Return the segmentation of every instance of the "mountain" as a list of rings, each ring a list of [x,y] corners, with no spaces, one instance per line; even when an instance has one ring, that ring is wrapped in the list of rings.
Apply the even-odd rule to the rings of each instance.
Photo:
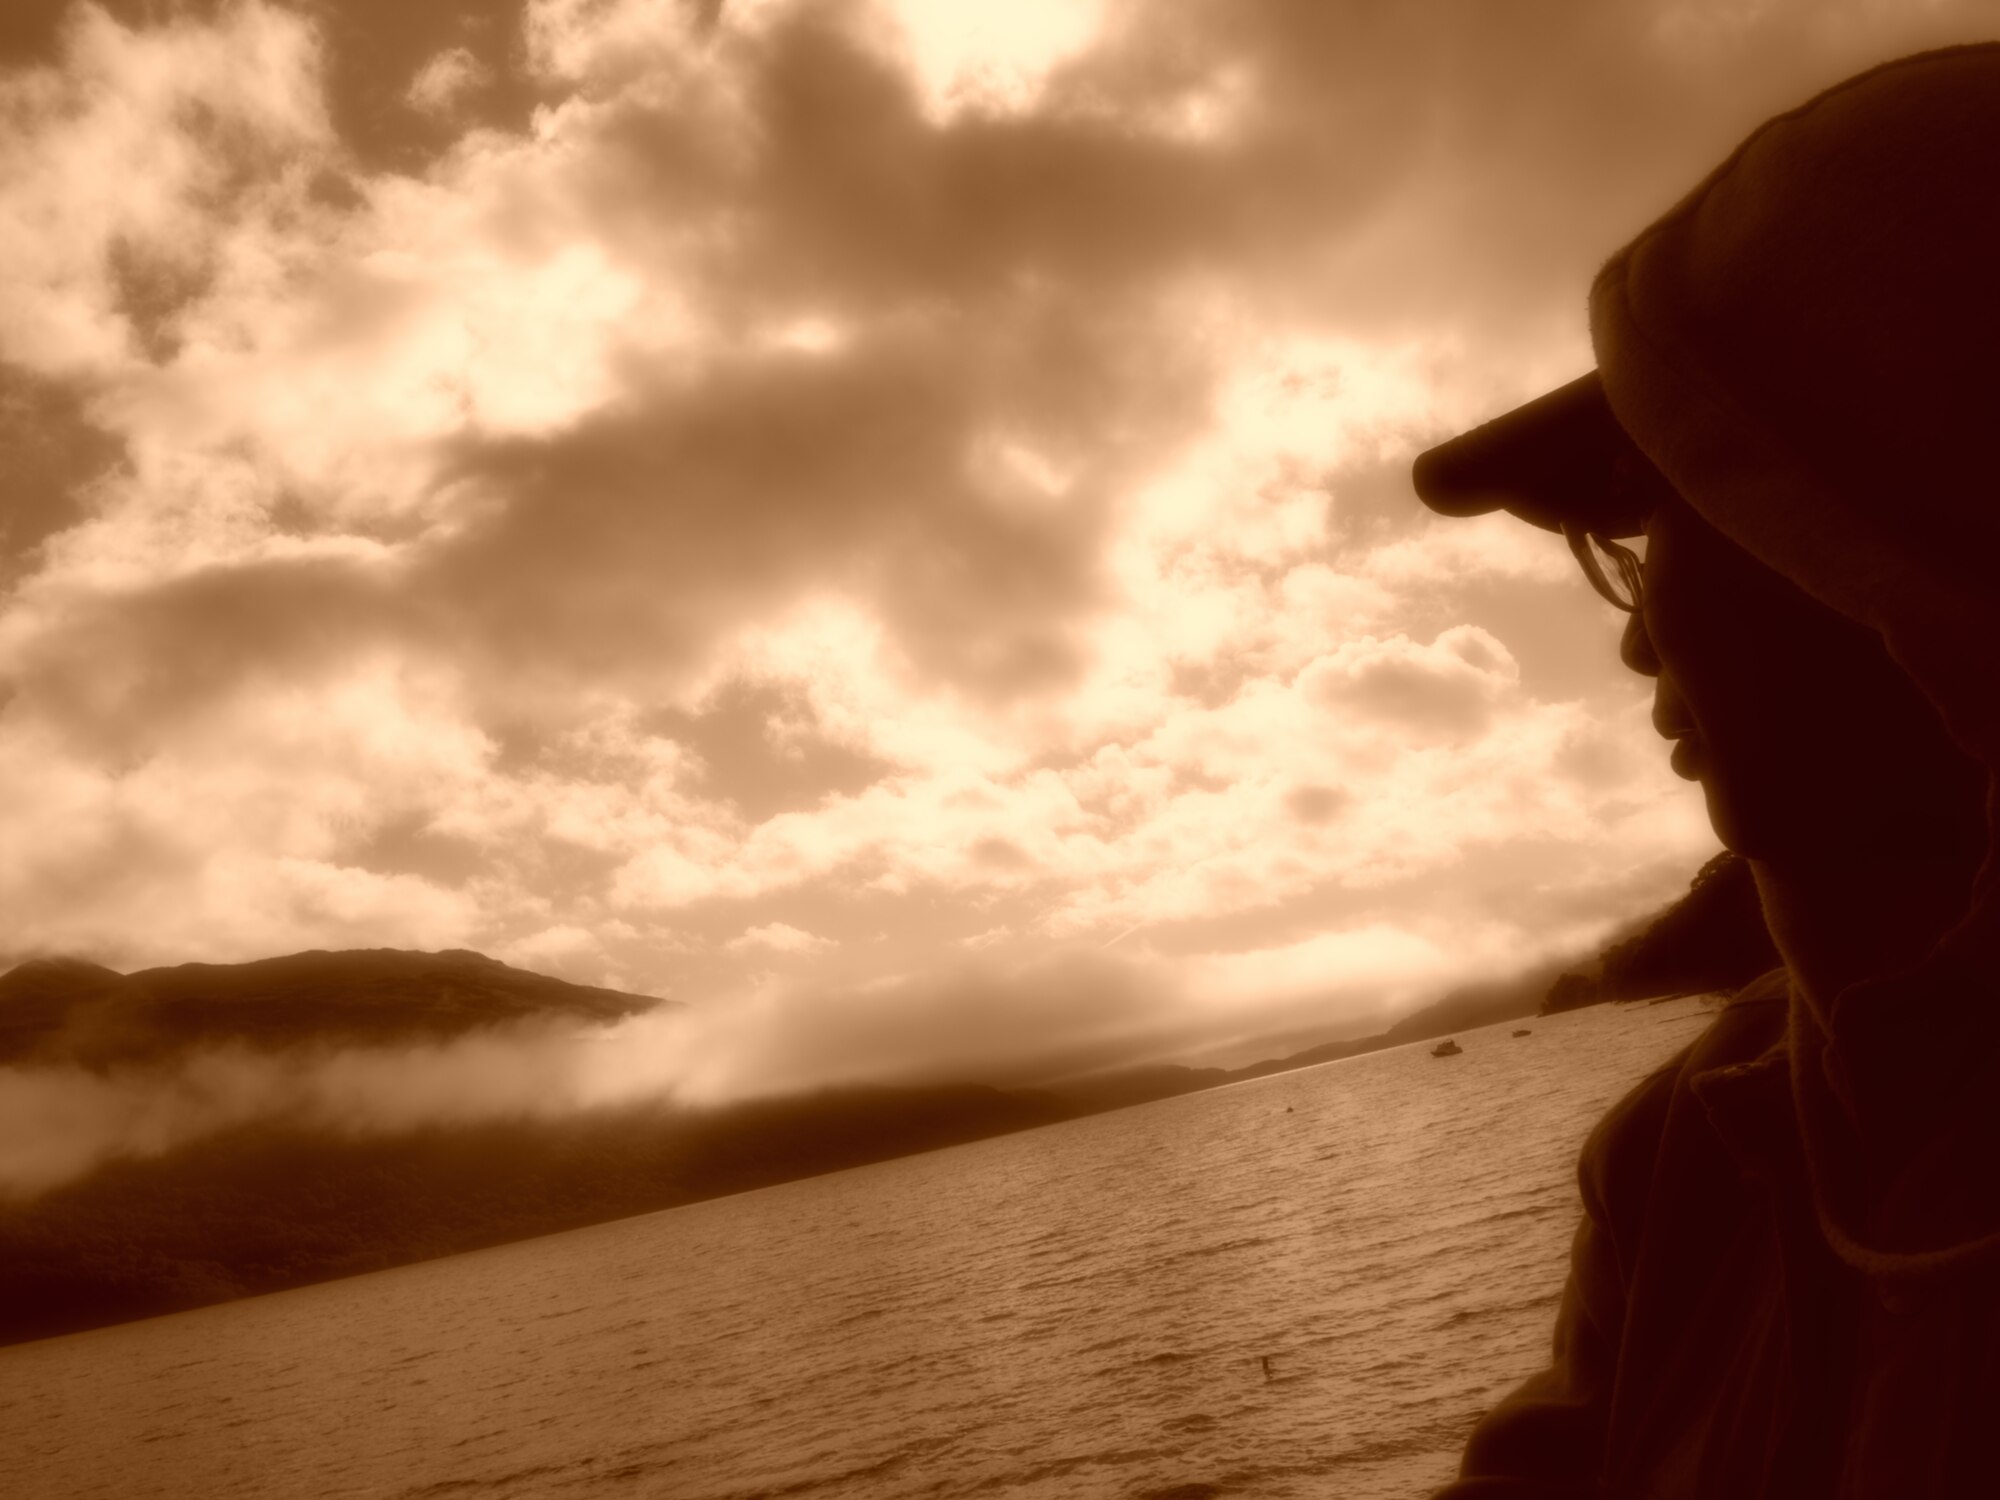
[[[0,977],[0,1006],[46,1002],[64,1003],[95,992],[122,980],[122,974],[102,965],[75,957],[53,956],[35,958],[20,963]]]
[[[0,1344],[56,1335],[533,1237],[1053,1122],[1076,1112],[1049,1096],[968,1084],[927,1088],[853,1088],[701,1111],[657,1105],[359,1135],[269,1120],[201,1138],[162,1155],[114,1160],[89,1175],[31,1198],[0,1202]],[[75,958],[31,959],[0,976],[0,1065],[78,1067],[163,1061],[200,1046],[230,1043],[270,1052],[333,1044],[390,1047],[425,1043],[541,1016],[605,1022],[667,1002],[534,974],[463,949],[432,953],[381,949],[309,952],[239,964],[190,964],[125,974]]]
[[[234,1043],[272,1051],[312,1044],[391,1046],[436,1041],[534,1016],[561,1015],[600,1023],[671,1002],[574,983],[516,968],[467,949],[432,953],[387,949],[306,952],[236,964],[188,964],[142,970],[128,975],[76,959],[34,959],[0,976],[0,1064],[65,1063],[88,1065],[146,1061],[202,1045]]]
[[[0,977],[0,1063],[33,1055],[43,1039],[61,1032],[65,1018],[94,996],[121,982],[124,976],[106,967],[77,958],[47,957],[24,961]]]

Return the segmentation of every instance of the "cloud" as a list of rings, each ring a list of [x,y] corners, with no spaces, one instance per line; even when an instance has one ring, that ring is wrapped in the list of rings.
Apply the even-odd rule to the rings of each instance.
[[[481,639],[499,644],[525,665],[618,667],[643,661],[649,673],[697,665],[717,638],[809,591],[834,590],[880,614],[915,664],[971,689],[1014,695],[1060,682],[1074,671],[1065,619],[1094,598],[1089,537],[1101,524],[1087,495],[1054,513],[1026,515],[980,487],[966,469],[971,416],[989,397],[975,390],[978,357],[940,327],[830,365],[781,357],[714,371],[699,391],[638,401],[556,440],[485,447],[462,472],[463,482],[496,495],[489,516],[425,569],[424,586],[453,600]]]
[[[191,706],[186,719],[167,713],[97,741],[99,699],[112,698],[107,715],[127,708],[117,682],[78,681],[79,706],[47,710],[33,682],[0,711],[0,821],[9,831],[0,860],[0,889],[13,942],[21,948],[177,958],[244,957],[313,946],[461,947],[476,918],[472,892],[350,865],[342,857],[353,832],[426,804],[480,770],[485,742],[449,713],[450,679],[388,659],[356,660],[306,682],[240,684]],[[118,670],[115,656],[95,670]]]
[[[1473,626],[1461,626],[1440,634],[1428,648],[1402,637],[1356,640],[1305,668],[1298,684],[1305,697],[1341,713],[1363,717],[1390,731],[1405,745],[1441,737],[1463,738],[1487,728],[1497,703],[1520,677],[1511,654],[1492,634]]]
[[[1102,28],[1106,6],[1098,0],[1022,0],[1001,10],[970,9],[947,0],[895,0],[883,6],[892,39],[890,45],[905,56],[931,119],[946,119],[960,110],[987,115],[1028,113],[1042,99],[1053,75],[1088,49]]]
[[[1482,963],[1598,930],[1669,889],[1706,850],[1698,800],[1664,771],[1608,620],[1551,539],[1500,517],[1448,523],[1420,513],[1405,478],[1415,450],[1587,363],[1581,296],[1594,267],[1761,116],[1870,61],[1985,29],[1974,6],[1659,3],[1375,8],[1281,0],[1085,5],[513,3],[148,6],[72,7],[16,47],[0,96],[0,435],[10,446],[0,556],[0,952],[74,947],[143,962],[348,944],[471,945],[698,997],[740,995],[778,950],[748,933],[813,934],[816,989],[761,1003],[801,1026],[845,1066],[1016,1055],[1004,1011],[1051,1025],[1076,1055],[1226,1024],[1203,995],[1262,986],[1294,949],[1386,996],[1413,998],[1444,920],[1491,930]],[[714,1047],[717,1077],[807,1076],[778,1033]],[[1033,979],[1076,1010],[1058,1027]]]
[[[819,953],[838,945],[833,941],[778,921],[758,926],[747,928],[727,945],[730,950],[738,952],[760,950],[776,953],[797,955]]]
[[[413,78],[405,97],[412,108],[424,114],[448,116],[456,112],[467,97],[491,81],[491,75],[483,63],[467,48],[460,46],[441,51],[429,59]]]
[[[598,932],[570,923],[557,923],[516,939],[499,955],[504,962],[535,968],[544,972],[568,968],[583,958],[603,958],[602,941]],[[630,936],[634,930],[620,923],[615,935]]]
[[[0,356],[44,374],[114,376],[174,338],[173,318],[221,273],[230,227],[269,210],[271,193],[300,157],[333,145],[317,85],[318,54],[310,31],[289,13],[256,3],[234,7],[211,27],[188,21],[129,32],[93,5],[71,11],[62,68],[18,72],[0,79],[0,114],[9,126],[0,154],[0,265]]]
[[[78,393],[66,383],[38,378],[0,361],[0,450],[8,455],[7,471],[0,478],[0,590],[9,590],[23,574],[39,566],[39,550],[50,537],[75,524],[82,516],[82,495],[119,459],[120,444],[86,418]]]

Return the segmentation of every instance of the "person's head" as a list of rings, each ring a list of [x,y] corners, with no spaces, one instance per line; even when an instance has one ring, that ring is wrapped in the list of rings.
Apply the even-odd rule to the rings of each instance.
[[[1655,679],[1654,724],[1674,744],[1674,769],[1702,784],[1711,821],[1725,847],[1764,863],[1942,860],[1974,863],[1984,844],[1984,770],[1953,743],[1936,709],[1872,631],[1836,613],[1730,541],[1675,495],[1666,494],[1644,520],[1646,550],[1639,610],[1629,615],[1620,653],[1628,668]]]
[[[1681,744],[1676,763],[1702,782],[1719,836],[1760,862],[1974,862],[1989,842],[1985,791],[2000,762],[2000,603],[1988,561],[2000,548],[2000,492],[1986,434],[2000,405],[2000,301],[1989,270],[2000,249],[2000,196],[1990,192],[1990,161],[2000,146],[2000,44],[1927,53],[1870,71],[1767,123],[1695,190],[1605,265],[1590,298],[1597,371],[1421,456],[1413,476],[1420,496],[1446,515],[1503,509],[1564,533],[1608,597],[1619,568],[1581,538],[1646,538],[1640,607],[1625,638],[1627,664],[1657,678],[1655,722]]]

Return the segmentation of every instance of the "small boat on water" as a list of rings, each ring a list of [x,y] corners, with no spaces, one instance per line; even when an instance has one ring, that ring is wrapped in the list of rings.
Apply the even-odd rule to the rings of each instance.
[[[1433,1049],[1431,1053],[1432,1057],[1446,1057],[1459,1055],[1464,1050],[1452,1039],[1446,1039]]]
[[[1512,1032],[1512,1037],[1517,1038],[1528,1036],[1532,1034],[1532,1029],[1517,1029]]]

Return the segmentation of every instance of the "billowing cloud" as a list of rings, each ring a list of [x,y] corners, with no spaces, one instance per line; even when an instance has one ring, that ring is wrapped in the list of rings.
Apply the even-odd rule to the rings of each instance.
[[[719,1008],[707,1073],[731,1083],[1018,1062],[1009,1038],[1044,1027],[1077,1059],[1248,1034],[1308,1008],[1336,1027],[1604,928],[1674,890],[1709,846],[1697,796],[1666,774],[1606,616],[1555,539],[1497,517],[1446,523],[1419,514],[1405,477],[1420,446],[1587,363],[1582,297],[1591,270],[1760,117],[1871,61],[1983,30],[1978,7],[1703,3],[1375,6],[1272,0],[970,7],[919,0],[490,0],[450,5],[258,0],[158,8],[125,1],[12,10],[0,99],[0,954],[78,950],[120,963],[245,957],[313,946],[465,946]]]
[[[457,112],[468,96],[491,82],[489,71],[470,50],[459,45],[435,54],[414,76],[405,97],[411,108],[429,115],[448,116]]]
[[[1503,645],[1481,628],[1461,625],[1423,647],[1403,637],[1357,640],[1314,662],[1301,675],[1300,687],[1307,697],[1340,713],[1355,715],[1394,734],[1405,744],[1441,737],[1465,738],[1487,728],[1494,707],[1519,680],[1516,664]]]
[[[833,941],[780,922],[773,922],[746,929],[726,945],[729,950],[738,952],[760,950],[782,954],[811,954],[821,952],[836,945]]]

